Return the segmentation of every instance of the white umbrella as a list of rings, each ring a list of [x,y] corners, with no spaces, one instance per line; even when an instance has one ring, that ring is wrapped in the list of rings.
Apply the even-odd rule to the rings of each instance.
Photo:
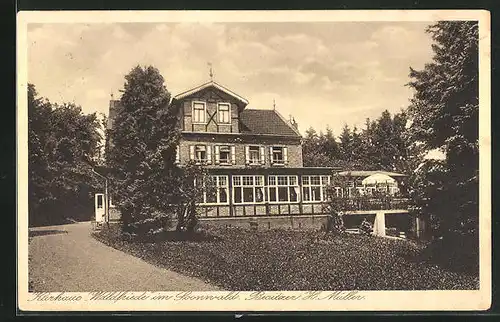
[[[363,185],[385,184],[392,184],[396,183],[396,180],[389,176],[384,174],[378,173],[376,173],[365,178],[362,182]]]

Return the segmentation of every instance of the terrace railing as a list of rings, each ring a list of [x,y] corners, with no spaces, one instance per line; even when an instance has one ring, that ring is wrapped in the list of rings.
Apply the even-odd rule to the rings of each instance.
[[[409,207],[409,199],[401,197],[338,197],[333,200],[334,202],[337,201],[343,206],[340,207],[347,211],[374,210],[407,210]]]

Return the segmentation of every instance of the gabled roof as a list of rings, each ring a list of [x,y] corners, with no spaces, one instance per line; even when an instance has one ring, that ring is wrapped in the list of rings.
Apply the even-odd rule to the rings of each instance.
[[[391,172],[385,171],[344,171],[337,173],[340,175],[346,176],[363,177],[367,177],[376,174],[381,174],[386,175],[392,177],[405,177],[406,175],[398,173]]]
[[[181,99],[191,95],[204,89],[211,87],[213,87],[235,98],[246,105],[250,104],[249,103],[246,99],[233,92],[227,88],[213,81],[210,81],[194,88],[186,91],[179,94],[174,97],[176,99]]]
[[[267,134],[285,136],[290,136],[301,137],[300,133],[290,124],[275,110],[253,109],[245,109],[240,114],[240,130],[242,133],[257,134]]]

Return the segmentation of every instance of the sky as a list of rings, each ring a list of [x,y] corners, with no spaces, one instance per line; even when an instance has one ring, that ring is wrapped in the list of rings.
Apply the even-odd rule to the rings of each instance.
[[[419,70],[432,60],[431,39],[424,29],[433,22],[316,22],[189,23],[138,23],[78,24],[57,23],[28,25],[28,81],[35,85],[39,94],[54,103],[75,102],[86,113],[94,112],[107,114],[111,93],[117,100],[124,83],[124,76],[136,65],[152,65],[158,68],[165,79],[165,85],[173,96],[210,80],[208,62],[212,63],[215,81],[235,92],[249,101],[247,108],[271,109],[275,100],[277,110],[287,118],[292,115],[298,123],[301,134],[310,126],[319,131],[330,127],[338,136],[344,124],[363,128],[366,118],[376,119],[386,109],[393,114],[408,106],[413,91],[406,86],[410,67]]]

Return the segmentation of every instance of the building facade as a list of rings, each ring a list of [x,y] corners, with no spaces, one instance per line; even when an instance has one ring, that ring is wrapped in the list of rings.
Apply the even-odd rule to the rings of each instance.
[[[279,220],[290,220],[292,226],[301,218],[303,225],[317,225],[322,223],[315,217],[324,216],[324,204],[327,199],[326,188],[331,182],[335,173],[352,178],[347,188],[336,188],[337,196],[348,197],[355,195],[371,195],[382,187],[392,194],[399,192],[398,183],[393,179],[402,176],[398,174],[361,171],[343,172],[339,169],[324,167],[303,167],[302,140],[297,124],[293,118],[286,119],[275,109],[249,109],[247,100],[216,82],[211,81],[177,95],[170,102],[179,107],[178,121],[181,132],[181,138],[176,153],[176,163],[180,166],[193,162],[208,169],[216,186],[215,193],[205,194],[199,205],[202,219],[226,219],[234,221],[240,219],[244,222],[262,217],[271,228],[270,217]],[[345,212],[355,215],[370,213],[378,218],[375,223],[379,228],[377,234],[385,235],[385,209],[392,209],[392,213],[408,213],[403,208],[391,206],[375,200],[365,203],[361,210],[356,202]],[[115,118],[120,108],[119,101],[111,100],[108,122],[108,129],[112,130]]]
[[[326,200],[325,188],[330,182],[333,171],[341,169],[303,167],[301,136],[296,122],[292,119],[286,119],[275,109],[249,109],[247,100],[216,82],[212,81],[179,94],[173,98],[172,103],[180,106],[179,125],[182,133],[176,156],[176,163],[180,166],[189,162],[193,162],[207,168],[212,176],[217,187],[215,195],[205,195],[201,204],[203,217],[239,217],[317,214],[322,212],[322,202]],[[118,100],[111,100],[107,129],[113,129],[114,119],[120,107]]]

